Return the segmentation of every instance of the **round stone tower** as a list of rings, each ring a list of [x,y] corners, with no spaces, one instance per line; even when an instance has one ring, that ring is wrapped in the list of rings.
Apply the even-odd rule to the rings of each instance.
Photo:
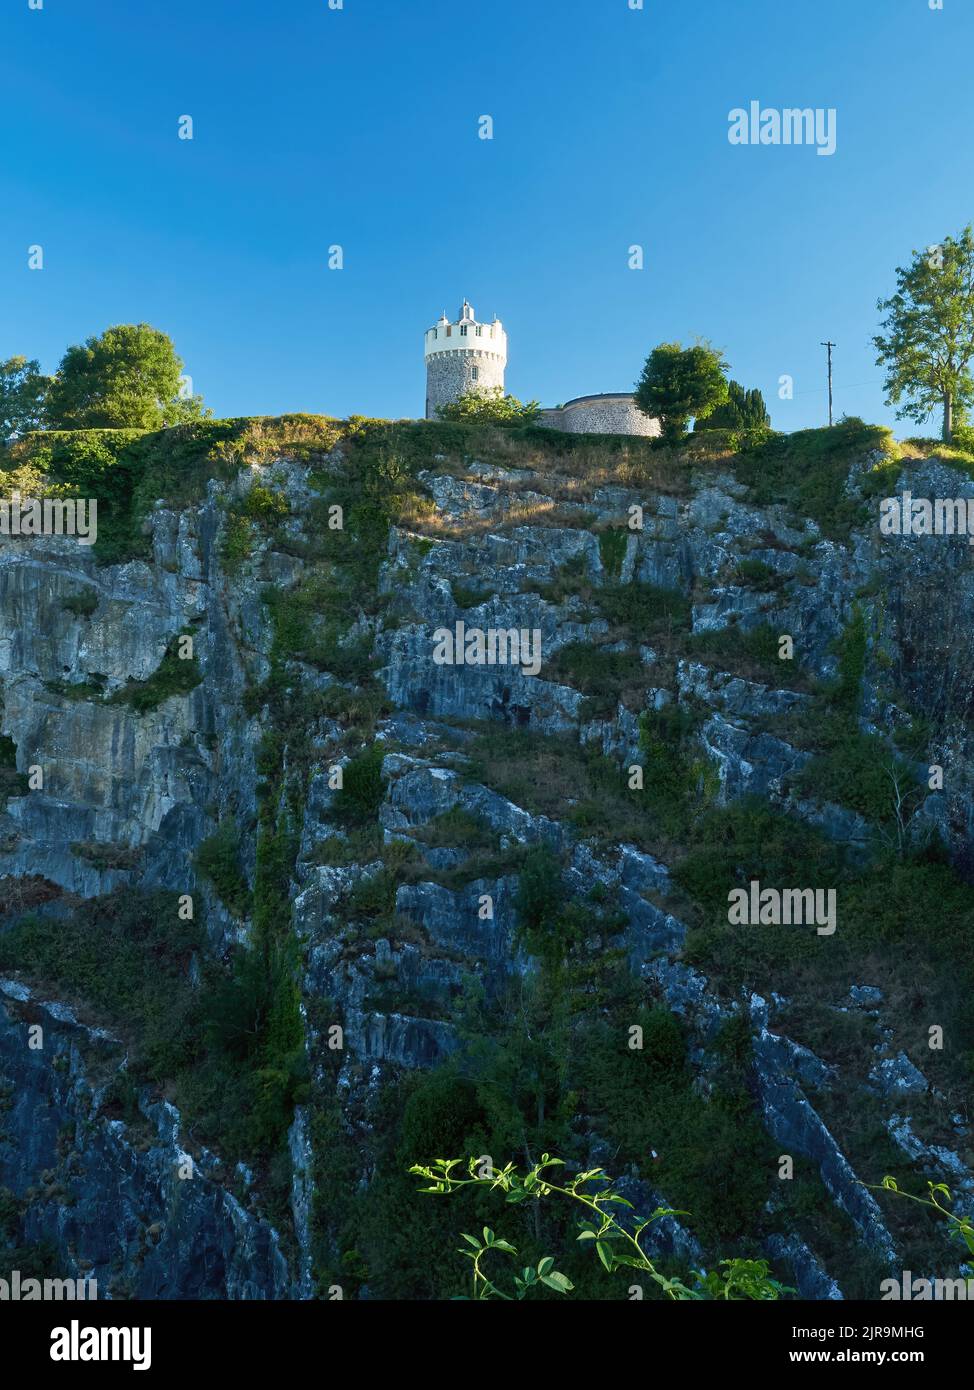
[[[437,419],[437,407],[453,402],[468,391],[504,387],[504,376],[507,359],[507,338],[501,322],[495,317],[491,324],[482,324],[476,320],[472,306],[464,299],[457,321],[450,323],[445,314],[425,333],[425,357],[427,372],[426,419]]]

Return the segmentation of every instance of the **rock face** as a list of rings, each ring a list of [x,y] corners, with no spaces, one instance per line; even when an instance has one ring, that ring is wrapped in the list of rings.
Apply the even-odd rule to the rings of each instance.
[[[143,1101],[138,1125],[100,1118],[106,1087],[125,1062],[123,1046],[110,1035],[79,1023],[65,1007],[33,998],[28,990],[12,981],[0,980],[0,1069],[15,1082],[4,1121],[8,1142],[0,1148],[0,1184],[27,1203],[23,1226],[24,1241],[55,1241],[64,1278],[96,1278],[101,1297],[160,1299],[272,1299],[292,1297],[294,1275],[282,1253],[278,1233],[242,1205],[230,1189],[230,1177],[215,1154],[193,1158],[182,1148],[180,1113],[166,1101]],[[30,1026],[44,1029],[44,1047],[33,1050],[25,1043]]]
[[[896,1005],[851,975],[828,1001],[750,995],[747,978],[712,979],[690,940],[700,912],[676,881],[684,850],[664,833],[651,853],[621,825],[600,824],[568,783],[559,797],[508,794],[477,749],[483,728],[549,740],[558,757],[601,758],[621,783],[647,760],[646,728],[680,715],[679,753],[705,806],[721,810],[760,801],[865,863],[879,835],[918,845],[935,828],[960,875],[971,866],[973,764],[964,719],[942,719],[915,766],[950,765],[950,779],[880,823],[815,791],[815,753],[802,736],[820,714],[823,685],[843,681],[843,641],[866,613],[855,736],[882,739],[910,724],[907,707],[937,702],[963,662],[924,647],[908,595],[939,578],[945,557],[932,538],[881,540],[868,522],[837,542],[782,506],[756,507],[734,476],[715,466],[677,496],[598,477],[584,494],[548,469],[433,460],[417,477],[430,503],[423,535],[393,524],[375,581],[375,611],[347,612],[332,658],[282,651],[280,611],[295,610],[328,563],[311,554],[310,501],[341,453],[312,465],[281,458],[230,483],[211,481],[200,505],[175,512],[159,501],[146,518],[152,559],[105,566],[69,539],[0,540],[2,727],[17,767],[0,820],[0,866],[10,926],[27,910],[61,921],[81,902],[118,891],[167,890],[192,897],[212,963],[258,940],[256,918],[197,868],[199,845],[233,816],[243,888],[260,893],[260,827],[269,805],[284,808],[300,742],[293,722],[282,734],[274,699],[302,700],[300,798],[277,924],[294,943],[309,1078],[285,1134],[290,1198],[267,1211],[262,1177],[192,1139],[192,1125],[158,1086],[139,1084],[123,1117],[112,1106],[113,1087],[126,1076],[128,1041],[18,960],[0,982],[0,1183],[16,1200],[21,1244],[54,1243],[63,1273],[90,1272],[113,1298],[307,1298],[344,1279],[321,1252],[335,1236],[320,1216],[323,1118],[337,1105],[339,1129],[359,1154],[355,1187],[368,1188],[377,1142],[376,1099],[461,1053],[470,982],[492,1008],[540,971],[518,924],[522,875],[544,854],[558,862],[567,900],[589,905],[577,947],[597,976],[600,958],[623,958],[646,999],[679,1019],[700,1096],[718,1087],[717,1038],[743,1024],[753,1113],[775,1151],[799,1161],[835,1219],[884,1268],[900,1258],[887,1210],[859,1181],[875,1182],[829,1119],[837,1095],[859,1094],[920,1176],[946,1180],[970,1203],[970,1119],[907,1053]],[[434,661],[435,633],[461,622],[466,633],[537,633],[544,661],[537,675],[509,663]],[[759,1237],[773,1266],[807,1298],[841,1298],[846,1291],[810,1235],[768,1227]],[[826,1009],[837,1027],[868,1030],[861,1066],[825,1060],[788,1030],[807,1002]],[[228,526],[255,485],[285,499],[290,516],[274,531],[255,526],[243,565],[226,560]],[[726,641],[772,631],[800,647],[800,679],[728,657]],[[969,555],[950,550],[952,641],[971,656],[974,585]],[[357,758],[378,748],[381,791],[367,825],[342,817]],[[911,465],[903,482],[917,495],[958,495],[962,483],[935,461]],[[667,1217],[656,1249],[689,1262],[709,1258],[683,1226]],[[620,1175],[640,1201],[680,1206],[680,1196],[635,1171]],[[608,1169],[618,1145],[583,1115],[571,1121]],[[179,638],[190,638],[194,680],[164,684]],[[682,648],[651,608],[659,594],[686,619]],[[346,708],[378,690],[365,734]],[[340,668],[360,648],[372,664],[372,681]],[[270,735],[286,750],[271,774],[260,760]],[[897,706],[878,676],[905,667]],[[643,529],[626,528],[633,505],[642,509]],[[618,620],[627,592],[639,605]]]

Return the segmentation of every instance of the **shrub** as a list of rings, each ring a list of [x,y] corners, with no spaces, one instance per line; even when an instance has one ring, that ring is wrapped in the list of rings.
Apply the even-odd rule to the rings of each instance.
[[[197,869],[211,880],[221,900],[233,916],[240,918],[248,916],[251,908],[251,895],[241,865],[239,832],[234,818],[230,816],[221,821],[216,831],[201,842],[197,850],[195,860]]]
[[[138,714],[148,714],[169,698],[187,695],[201,683],[203,677],[195,653],[190,657],[179,656],[184,641],[191,638],[192,634],[184,631],[170,643],[157,670],[144,681],[132,680],[110,697],[110,703],[126,703]]]
[[[342,787],[336,794],[333,805],[334,818],[340,823],[348,827],[360,826],[375,819],[384,796],[384,784],[382,776],[383,751],[381,747],[375,746],[351,760],[343,767]]]

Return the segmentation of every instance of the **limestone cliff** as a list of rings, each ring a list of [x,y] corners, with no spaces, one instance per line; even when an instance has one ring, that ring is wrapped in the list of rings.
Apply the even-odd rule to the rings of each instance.
[[[903,455],[878,433],[842,426],[825,452],[734,453],[726,445],[675,456],[644,441],[568,441],[546,432],[350,423],[298,441],[268,429],[248,456],[205,454],[194,496],[129,496],[125,544],[89,550],[67,537],[0,539],[2,735],[8,754],[0,842],[5,908],[0,934],[0,1243],[67,1273],[92,1272],[113,1297],[431,1297],[450,1291],[457,1215],[415,1216],[407,1162],[473,1151],[523,1163],[542,1146],[619,1174],[637,1199],[690,1211],[659,1228],[657,1254],[683,1268],[736,1252],[763,1256],[804,1298],[877,1297],[883,1271],[904,1266],[949,1275],[960,1259],[937,1227],[864,1188],[890,1172],[917,1191],[930,1176],[973,1201],[970,1070],[974,1058],[971,697],[974,573],[965,537],[881,537],[876,518],[879,490],[942,498],[974,495],[968,472],[949,459]],[[836,932],[727,924],[728,890],[750,882],[836,891]],[[542,669],[433,661],[434,632],[539,632]],[[618,1297],[594,1272],[582,1296]]]

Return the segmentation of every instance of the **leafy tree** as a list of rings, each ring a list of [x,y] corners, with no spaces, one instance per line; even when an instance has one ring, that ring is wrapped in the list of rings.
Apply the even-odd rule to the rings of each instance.
[[[728,384],[725,374],[727,366],[720,353],[704,342],[686,350],[678,343],[661,344],[648,357],[635,392],[635,403],[644,414],[660,419],[663,440],[677,445],[685,434],[690,418],[703,419],[728,401]]]
[[[48,393],[46,413],[51,428],[131,428],[152,429],[202,418],[205,413],[201,396],[181,396],[183,364],[169,336],[147,324],[110,326],[100,337],[90,337],[85,344],[68,347]]]
[[[758,389],[747,390],[735,380],[728,382],[728,399],[723,405],[719,405],[706,417],[698,417],[695,423],[695,429],[705,428],[735,430],[769,428],[771,421],[762,393]]]
[[[891,298],[879,301],[878,308],[886,314],[874,343],[879,353],[877,362],[887,368],[887,404],[901,406],[897,415],[923,423],[937,408],[942,411],[942,438],[948,444],[953,438],[955,425],[974,400],[974,376],[970,373],[974,354],[974,232],[969,224],[957,240],[948,236],[941,245],[914,252],[910,266],[897,268],[897,291]]]
[[[22,356],[15,356],[0,364],[0,444],[16,435],[38,428],[42,419],[45,398],[50,384],[50,378],[41,374],[39,364],[36,360],[29,360]]]
[[[465,393],[455,401],[437,408],[438,418],[448,421],[504,425],[529,424],[536,420],[540,410],[539,401],[523,403],[515,396],[504,394],[500,386],[490,388],[473,389]]]

